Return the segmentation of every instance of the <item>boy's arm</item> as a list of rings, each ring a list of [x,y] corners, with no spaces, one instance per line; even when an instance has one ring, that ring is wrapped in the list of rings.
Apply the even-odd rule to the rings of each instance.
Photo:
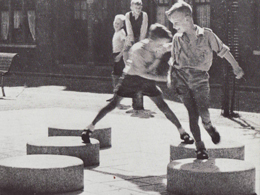
[[[162,47],[158,48],[157,52],[156,53],[156,58],[154,62],[148,67],[148,70],[151,71],[157,68],[161,62],[161,60],[163,56],[166,52],[170,51],[172,46],[172,43],[166,43],[168,44],[164,44]]]
[[[214,51],[222,58],[225,58],[231,65],[233,69],[234,73],[235,74],[237,79],[239,79],[243,77],[244,73],[242,69],[238,64],[238,63],[234,58],[232,54],[230,53],[229,48],[229,47],[224,44],[218,37],[217,35],[212,32],[212,30],[208,29],[207,29],[209,32],[209,42],[212,49]]]
[[[119,62],[124,53],[124,49],[122,49],[120,53],[115,57],[115,61],[118,62]]]
[[[229,51],[225,53],[224,57],[231,65],[233,69],[234,74],[235,74],[237,79],[239,79],[243,77],[244,73],[242,69],[239,65],[238,63],[230,52]]]
[[[134,37],[132,27],[130,20],[130,12],[128,12],[127,14],[126,12],[125,18],[126,16],[125,22],[127,34],[127,36],[130,40],[128,41],[134,41]]]
[[[169,69],[167,73],[167,87],[170,88],[172,87],[171,72],[172,74],[173,65],[169,64]],[[169,60],[170,61],[172,58]]]
[[[146,67],[145,56],[145,52],[141,50],[137,50],[130,53],[131,57],[130,55],[131,60],[129,60],[130,64],[132,64],[136,65],[135,68],[135,69],[138,73],[138,75],[142,77],[147,79],[156,81],[161,82],[166,82],[168,77],[164,76],[157,75],[151,72],[160,64],[160,60],[158,59],[157,59],[148,67],[152,66],[154,68],[150,68]]]
[[[140,40],[146,39],[145,38],[147,33],[148,23],[148,16],[146,12],[143,12],[143,18],[142,25],[140,31]]]
[[[149,73],[142,73],[142,77],[147,79],[152,80],[159,82],[166,82],[167,81],[167,77],[165,76],[158,75]]]
[[[126,35],[124,30],[122,33],[121,41],[123,42],[124,46],[120,53],[117,55],[115,61],[118,62],[119,62],[121,58],[123,55],[124,51],[126,47]]]
[[[171,75],[172,77],[171,73],[172,75],[172,70],[174,65],[175,59],[175,55],[173,50],[174,48],[174,37],[171,45],[171,57],[168,62],[169,66],[169,69],[167,75],[167,86],[168,88],[172,88],[172,80]]]
[[[153,70],[157,68],[161,62],[161,59],[159,58],[157,58],[147,69],[144,70],[146,71],[141,72],[142,77],[143,77],[150,80],[154,80],[160,82],[167,82],[167,76],[163,76],[151,73],[152,71],[153,73]]]

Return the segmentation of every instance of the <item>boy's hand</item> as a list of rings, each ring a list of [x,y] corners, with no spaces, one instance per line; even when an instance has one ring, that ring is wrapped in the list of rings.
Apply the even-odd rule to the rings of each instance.
[[[174,87],[175,82],[174,81],[172,78],[172,74],[169,72],[168,71],[167,78],[167,86],[169,89],[173,89]]]
[[[239,67],[233,70],[233,71],[236,76],[236,79],[240,79],[244,76],[244,72],[241,67]]]
[[[172,49],[172,43],[167,43],[162,46],[167,50],[165,51],[170,52]]]
[[[128,46],[129,47],[133,45],[133,40],[132,42],[131,37],[128,36],[125,41],[125,46],[127,47]]]
[[[156,52],[156,58],[160,58],[158,59],[162,58],[163,55],[167,52],[167,48],[163,47],[161,47],[157,49]]]
[[[117,55],[114,60],[115,62],[119,62],[121,58],[121,56],[119,55]]]

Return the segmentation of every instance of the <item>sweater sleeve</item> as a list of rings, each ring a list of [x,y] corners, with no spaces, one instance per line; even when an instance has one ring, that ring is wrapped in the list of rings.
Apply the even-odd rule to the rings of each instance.
[[[216,34],[211,31],[208,31],[209,43],[212,50],[216,52],[219,57],[223,58],[228,51],[229,53],[229,49],[230,50],[228,46],[223,43]]]
[[[130,12],[127,12],[125,16],[126,17],[125,22],[126,27],[127,35],[129,41],[134,41],[134,36],[132,26],[130,20]]]
[[[140,31],[140,40],[142,40],[146,38],[147,31],[148,25],[148,16],[146,12],[143,12],[143,18],[142,25]]]

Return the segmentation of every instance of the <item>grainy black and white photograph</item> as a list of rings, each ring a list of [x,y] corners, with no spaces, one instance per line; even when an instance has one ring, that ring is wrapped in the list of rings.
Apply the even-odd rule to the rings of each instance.
[[[0,195],[260,195],[260,0],[0,0],[0,72],[1,76],[0,97]]]

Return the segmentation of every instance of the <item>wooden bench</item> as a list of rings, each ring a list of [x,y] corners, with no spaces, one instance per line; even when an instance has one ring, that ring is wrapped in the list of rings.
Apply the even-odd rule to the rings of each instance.
[[[0,67],[1,81],[2,93],[3,97],[5,97],[4,86],[4,76],[9,72],[11,65],[13,61],[13,58],[18,54],[16,53],[1,53],[0,51]]]

